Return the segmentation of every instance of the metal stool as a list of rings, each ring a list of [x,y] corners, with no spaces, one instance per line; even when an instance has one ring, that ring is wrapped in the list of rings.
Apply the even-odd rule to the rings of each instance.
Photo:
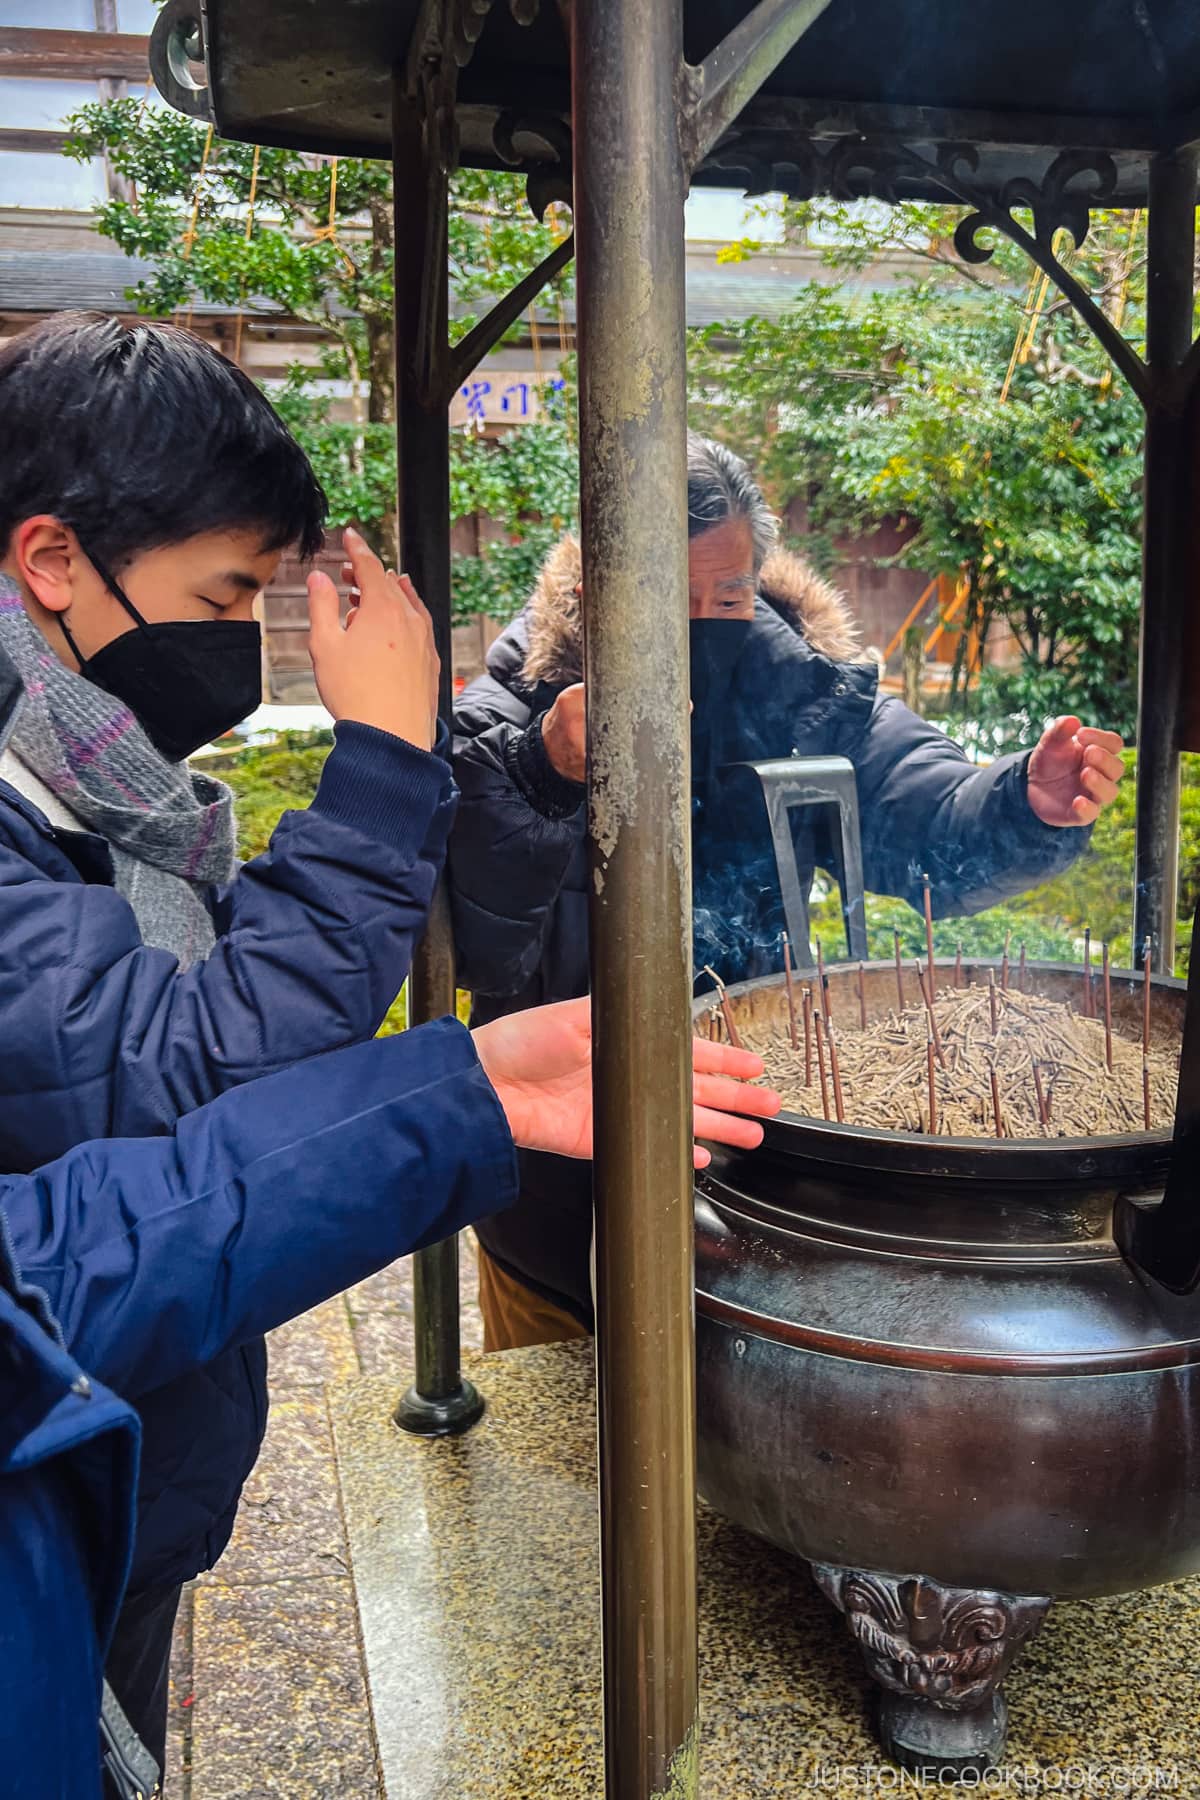
[[[726,765],[751,771],[761,787],[770,825],[785,917],[795,966],[806,974],[816,972],[811,943],[807,895],[802,891],[790,821],[791,810],[800,807],[827,807],[835,810],[838,836],[839,884],[850,959],[866,960],[868,954],[865,918],[865,899],[856,779],[852,764],[844,757],[799,757]]]

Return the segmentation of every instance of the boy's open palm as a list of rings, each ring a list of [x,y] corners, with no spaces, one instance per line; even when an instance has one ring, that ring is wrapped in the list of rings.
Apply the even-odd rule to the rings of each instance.
[[[439,665],[430,616],[408,578],[386,570],[359,534],[348,528],[342,536],[356,601],[343,627],[337,589],[328,576],[316,571],[308,577],[310,621],[309,649],[320,699],[335,720],[360,722],[399,736],[422,750],[430,751],[436,738]]]
[[[586,997],[511,1014],[472,1031],[478,1057],[502,1104],[515,1141],[519,1146],[585,1159],[593,1154],[590,999]],[[701,1039],[693,1039],[694,1130],[699,1137],[742,1148],[754,1148],[763,1140],[758,1119],[773,1117],[780,1110],[780,1097],[769,1089],[745,1085],[763,1074],[762,1061],[752,1054]],[[707,1166],[710,1154],[698,1145],[693,1156],[697,1167]]]

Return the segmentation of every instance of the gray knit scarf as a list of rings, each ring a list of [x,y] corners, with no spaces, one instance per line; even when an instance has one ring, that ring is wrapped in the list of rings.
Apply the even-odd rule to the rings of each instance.
[[[212,886],[231,879],[236,865],[232,794],[224,784],[166,760],[148,739],[127,706],[60,662],[28,616],[15,583],[0,574],[0,648],[15,669],[24,691],[8,744],[14,754],[85,827],[103,836],[112,851],[117,888],[132,905],[144,942],[173,952],[183,968],[206,956],[216,941],[205,895]]]

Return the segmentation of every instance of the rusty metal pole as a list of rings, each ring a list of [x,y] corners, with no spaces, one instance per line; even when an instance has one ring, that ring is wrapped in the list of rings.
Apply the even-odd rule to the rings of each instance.
[[[1150,170],[1147,248],[1147,362],[1154,381],[1146,424],[1143,547],[1143,593],[1140,647],[1135,858],[1134,963],[1140,964],[1143,946],[1149,941],[1154,971],[1173,973],[1179,842],[1181,725],[1184,708],[1184,624],[1187,611],[1194,603],[1194,574],[1190,544],[1194,432],[1185,428],[1185,394],[1178,376],[1193,339],[1197,180],[1200,150],[1193,146],[1153,157]]]
[[[396,404],[400,557],[432,615],[441,664],[440,716],[448,722],[452,712],[449,459],[449,416],[441,378],[448,353],[447,176],[440,164],[433,122],[412,99],[402,73],[394,78],[393,127],[395,250]],[[445,1435],[466,1429],[479,1418],[484,1405],[475,1387],[461,1375],[458,1241],[453,1236],[414,1255],[415,1382],[396,1407],[395,1422],[418,1435]],[[438,886],[424,937],[415,954],[409,986],[409,1019],[414,1025],[454,1013],[456,996],[453,940],[444,886]]]
[[[683,204],[685,176],[679,129],[682,64],[681,0],[574,0],[573,90],[580,376],[581,511],[592,879],[590,921],[594,1046],[598,1378],[606,1789],[608,1800],[684,1799],[697,1793],[697,1671],[690,1031],[691,974]]]

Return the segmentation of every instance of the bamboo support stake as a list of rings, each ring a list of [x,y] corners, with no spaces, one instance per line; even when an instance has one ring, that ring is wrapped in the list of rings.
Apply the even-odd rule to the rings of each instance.
[[[795,998],[791,954],[788,934],[786,930],[781,933],[782,941],[791,1045],[794,1051],[799,1049],[797,1029]]]
[[[865,983],[865,964],[860,961],[858,967],[857,981],[860,1017],[860,1028],[865,1032],[867,1028],[867,1009]]]
[[[1112,1013],[1111,994],[1111,975],[1109,946],[1106,942],[1103,946],[1103,971],[1102,975],[1105,1030],[1106,1062],[1107,1071],[1111,1074],[1113,1069]]]
[[[926,873],[922,875],[923,891],[923,905],[926,935],[927,961],[930,973],[930,983],[932,988],[933,978],[934,956],[932,905],[930,876]]]
[[[833,1088],[836,1120],[840,1123],[845,1123],[844,1102],[835,1036],[832,1025],[827,1025],[827,1039]]]
[[[990,969],[988,973],[988,989],[991,1029],[991,1034],[994,1039],[998,1032],[998,1013],[995,971]]]
[[[900,933],[898,929],[893,929],[898,1008],[901,1013],[904,1009],[904,1002],[902,972],[901,943]]]
[[[805,1060],[805,1085],[808,1090],[812,1088],[813,1062],[813,1000],[811,984],[805,987],[803,995],[803,1017]]]
[[[724,983],[710,966],[704,965],[703,972],[708,973],[716,985],[719,1004],[730,1043],[735,1049],[742,1049],[742,1043],[734,1023],[731,1009]]]
[[[814,1019],[816,1053],[821,1089],[823,1113],[826,1121],[830,1119],[828,1083],[824,1053],[822,1016],[817,1009]]]

